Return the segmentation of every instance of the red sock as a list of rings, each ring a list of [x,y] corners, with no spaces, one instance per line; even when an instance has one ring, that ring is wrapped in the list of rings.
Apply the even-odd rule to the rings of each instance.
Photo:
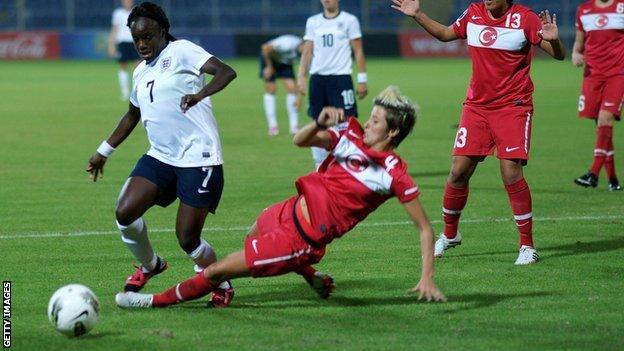
[[[520,246],[524,245],[533,247],[532,232],[532,203],[530,189],[524,178],[514,183],[506,186],[505,187],[507,191],[516,223],[520,236]]]
[[[601,126],[597,127],[596,134],[596,140],[594,152],[594,159],[590,170],[594,175],[598,176],[601,169],[605,161],[609,147],[609,143],[612,139],[612,126]]]
[[[196,299],[205,296],[214,289],[215,285],[208,278],[204,278],[203,272],[174,286],[162,293],[153,296],[153,307],[164,307],[178,303],[182,301],[186,301]]]
[[[610,139],[609,137],[609,142],[607,148],[607,153],[605,159],[604,166],[609,180],[617,178],[615,169],[614,154],[613,137],[612,134]]]
[[[316,269],[309,265],[304,267],[297,270],[296,273],[304,277],[304,279],[309,283],[307,284],[312,284],[312,279],[313,279],[316,272]]]
[[[443,201],[443,219],[445,224],[444,229],[444,233],[447,238],[452,239],[457,235],[459,219],[460,219],[461,213],[466,204],[469,192],[468,186],[465,188],[455,188],[447,183],[445,187]]]

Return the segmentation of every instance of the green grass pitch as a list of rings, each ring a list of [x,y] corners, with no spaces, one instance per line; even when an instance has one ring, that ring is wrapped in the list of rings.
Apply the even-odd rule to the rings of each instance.
[[[12,306],[13,348],[17,350],[436,350],[574,350],[617,350],[624,346],[624,255],[624,193],[608,193],[604,174],[597,189],[578,188],[571,180],[585,171],[591,162],[594,139],[594,123],[576,118],[576,106],[582,72],[567,62],[537,59],[531,72],[536,86],[532,150],[526,176],[533,192],[534,238],[543,261],[530,267],[514,267],[518,237],[494,157],[480,165],[471,182],[471,195],[460,226],[465,242],[436,263],[436,282],[450,300],[446,303],[420,303],[405,293],[418,282],[420,270],[418,235],[397,200],[391,200],[344,238],[332,244],[319,268],[334,275],[338,289],[329,301],[319,300],[299,276],[236,280],[236,298],[228,309],[207,310],[204,300],[161,310],[121,310],[114,305],[114,296],[133,269],[131,256],[115,232],[114,205],[122,184],[148,143],[140,126],[108,161],[103,179],[94,185],[83,170],[89,157],[116,124],[128,105],[119,99],[114,62],[3,62],[0,66],[0,122],[0,277],[13,282]],[[278,103],[281,135],[269,139],[262,108],[262,89],[254,59],[225,60],[237,70],[239,77],[213,100],[224,148],[226,186],[217,214],[207,219],[204,235],[222,255],[241,248],[246,229],[264,207],[294,194],[293,180],[312,169],[310,150],[294,148],[288,135],[281,85]],[[450,164],[450,151],[470,71],[468,60],[425,60],[369,59],[370,96],[357,104],[363,120],[369,113],[373,95],[393,83],[422,106],[415,132],[398,148],[423,193],[421,199],[438,233],[441,229],[440,214],[442,191]],[[59,286],[79,282],[92,288],[101,301],[100,322],[90,334],[70,341],[56,332],[46,319],[48,298]],[[166,209],[154,208],[145,216],[155,250],[168,259],[172,267],[145,287],[148,292],[157,292],[192,274],[192,263],[178,246],[173,231],[176,205]],[[624,150],[624,131],[618,123],[615,129],[615,150]],[[616,154],[617,167],[624,173],[623,157]],[[308,121],[302,112],[301,123]]]

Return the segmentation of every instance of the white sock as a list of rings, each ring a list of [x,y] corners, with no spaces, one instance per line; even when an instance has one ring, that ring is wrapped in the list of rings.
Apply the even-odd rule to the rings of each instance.
[[[276,110],[276,98],[274,94],[265,93],[263,97],[265,113],[269,129],[277,127]]]
[[[138,262],[140,262],[144,269],[150,271],[156,268],[158,258],[153,250],[147,235],[147,227],[141,217],[136,220],[127,226],[123,226],[117,222],[117,225],[121,233],[121,239],[132,253]]]
[[[201,272],[205,268],[217,261],[216,253],[210,244],[203,239],[200,239],[200,245],[190,253],[187,255],[196,263],[194,268],[197,273]]]
[[[288,112],[290,128],[290,132],[293,133],[297,131],[298,127],[298,113],[297,109],[295,105],[297,100],[297,96],[298,95],[289,93],[286,97],[286,107]]]
[[[322,163],[329,154],[328,151],[322,148],[315,147],[311,147],[312,156],[315,163],[316,170],[319,170],[318,169]]]
[[[118,73],[119,84],[122,95],[125,98],[129,97],[129,76],[126,70],[119,70]]]

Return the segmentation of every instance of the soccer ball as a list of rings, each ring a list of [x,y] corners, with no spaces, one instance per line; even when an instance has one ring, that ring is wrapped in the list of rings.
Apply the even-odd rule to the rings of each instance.
[[[88,287],[78,284],[71,284],[59,288],[52,296],[49,302],[47,311],[49,320],[55,327],[57,331],[69,337],[79,336],[85,334],[91,330],[97,322],[99,313],[99,302],[97,297]]]

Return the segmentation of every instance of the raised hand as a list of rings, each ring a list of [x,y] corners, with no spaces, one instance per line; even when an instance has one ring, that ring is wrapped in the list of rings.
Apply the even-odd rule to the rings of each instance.
[[[393,5],[390,6],[408,16],[413,17],[417,15],[420,11],[420,0],[392,0]]]
[[[324,107],[320,113],[317,122],[322,126],[327,127],[331,127],[335,125],[344,121],[345,119],[345,113],[342,108],[328,107]]]
[[[556,21],[556,13],[551,16],[548,10],[540,11],[539,15],[542,25],[542,29],[539,34],[542,39],[548,41],[558,40],[559,38],[558,29]]]

